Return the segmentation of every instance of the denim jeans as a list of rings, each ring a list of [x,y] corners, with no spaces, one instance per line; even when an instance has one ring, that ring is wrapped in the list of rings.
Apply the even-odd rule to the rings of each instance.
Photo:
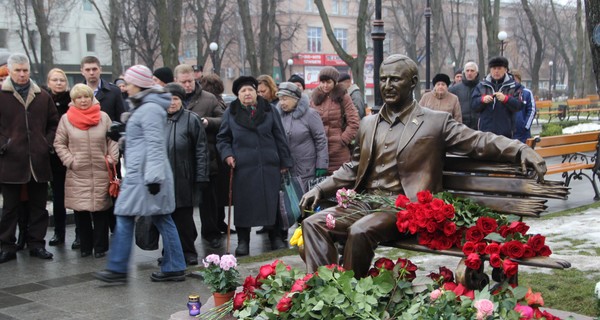
[[[108,257],[107,270],[122,273],[127,273],[133,243],[135,220],[135,216],[117,216],[117,222]],[[152,216],[152,220],[159,232],[163,240],[163,260],[161,267],[161,272],[169,272],[184,271],[186,266],[180,241],[175,225],[170,214],[165,215],[156,215]]]

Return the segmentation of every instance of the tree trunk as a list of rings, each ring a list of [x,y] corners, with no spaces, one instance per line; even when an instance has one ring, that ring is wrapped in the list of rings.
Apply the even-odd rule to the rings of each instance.
[[[246,49],[246,59],[249,63],[252,75],[258,75],[259,73],[258,63],[256,53],[256,46],[254,40],[254,33],[250,15],[249,0],[238,0],[239,12],[242,24],[244,38]]]
[[[122,10],[119,0],[110,0],[109,5],[110,14],[109,31],[110,29],[109,35],[111,44],[112,70],[112,82],[119,77],[123,71],[120,48],[120,42],[118,36],[119,32],[120,18],[120,13]]]
[[[538,27],[536,20],[531,9],[529,5],[528,0],[521,0],[522,5],[531,26],[531,31],[535,40],[536,50],[531,73],[532,81],[531,92],[538,92],[539,84],[539,72],[542,62],[543,44]]]
[[[156,0],[154,2],[158,23],[159,36],[163,61],[164,65],[172,69],[174,69],[179,63],[179,47],[181,32],[182,4],[182,0]]]
[[[41,62],[38,70],[39,74],[38,79],[43,83],[45,83],[47,72],[54,67],[52,43],[51,42],[51,37],[49,33],[49,23],[44,6],[44,0],[33,0],[31,3],[35,17],[37,30],[40,36],[40,54]]]
[[[479,73],[481,76],[485,75],[485,67],[486,63],[484,54],[483,43],[483,11],[485,6],[482,1],[478,1],[477,36],[478,59]]]
[[[584,33],[582,25],[583,24],[582,17],[582,5],[581,0],[577,0],[576,26],[576,34],[577,44],[576,49],[575,64],[576,68],[575,73],[578,76],[575,79],[576,96],[582,99],[583,95],[583,87],[582,83],[584,80],[583,63],[584,65],[583,56],[583,51],[587,48],[584,44]]]
[[[559,22],[554,3],[555,2],[551,0],[550,3],[554,20],[556,27],[556,32],[555,36],[558,41],[558,46],[556,46],[557,51],[562,57],[566,67],[568,75],[567,94],[568,98],[572,98],[574,94],[575,80],[576,79],[575,68],[567,51],[566,50],[566,46],[563,39],[563,33],[561,30],[560,22]],[[556,81],[553,81],[554,88],[556,85]]]
[[[491,5],[490,0],[483,0],[484,7],[483,13],[483,17],[485,22],[487,39],[488,59],[500,55],[500,46],[497,37],[499,30],[498,24],[499,24],[500,0],[494,0],[493,5],[493,10]]]
[[[206,61],[204,52],[207,50],[207,46],[205,46],[204,33],[200,31],[203,30],[205,26],[205,22],[204,18],[206,9],[204,5],[204,0],[195,0],[195,8],[194,8],[196,20],[197,27],[196,28],[197,32],[196,33],[196,53],[197,51],[196,64],[204,67]]]
[[[586,22],[587,32],[589,39],[589,44],[591,48],[591,56],[596,87],[596,93],[600,94],[600,43],[596,44],[593,40],[593,34],[594,28],[599,28],[600,22],[600,3],[596,0],[585,0],[586,14]]]

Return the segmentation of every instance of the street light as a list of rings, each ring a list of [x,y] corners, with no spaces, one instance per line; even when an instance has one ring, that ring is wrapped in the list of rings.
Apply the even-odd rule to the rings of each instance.
[[[213,42],[211,42],[209,46],[210,51],[211,50],[213,68],[213,73],[217,73],[218,74],[216,71],[216,53],[219,47],[217,43]]]
[[[289,73],[291,78],[292,73],[293,59],[292,60],[291,58],[287,60],[287,64],[289,68]]]
[[[548,63],[550,71],[549,88],[549,94],[551,100],[552,98],[552,89],[553,65],[554,64],[552,60],[551,59]]]
[[[504,50],[504,43],[508,36],[508,34],[504,31],[500,31],[497,36],[497,37],[501,44],[501,56],[503,56]]]

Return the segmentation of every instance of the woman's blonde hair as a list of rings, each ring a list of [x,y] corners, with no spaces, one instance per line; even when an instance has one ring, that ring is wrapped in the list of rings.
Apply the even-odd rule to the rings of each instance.
[[[53,73],[58,73],[62,75],[66,81],[66,90],[69,90],[70,86],[68,78],[66,74],[62,69],[58,68],[54,68],[50,70],[47,75],[47,82],[49,82],[50,78]]]
[[[271,97],[269,97],[269,102],[276,99],[276,94],[278,90],[277,86],[275,82],[271,76],[267,75],[260,75],[257,79],[259,85],[262,84],[268,87],[269,88]]]
[[[71,101],[80,96],[84,96],[87,97],[94,98],[94,93],[92,89],[88,86],[84,84],[77,84],[71,89],[70,93]]]

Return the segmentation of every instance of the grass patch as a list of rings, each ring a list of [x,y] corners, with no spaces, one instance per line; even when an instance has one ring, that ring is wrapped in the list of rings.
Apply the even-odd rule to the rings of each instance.
[[[554,309],[559,309],[593,317],[600,316],[600,310],[598,304],[598,300],[594,294],[595,284],[600,281],[600,274],[596,272],[585,272],[575,269],[568,269],[566,270],[553,270],[550,274],[542,273],[519,273],[519,284],[527,287],[531,287],[533,291],[537,291],[541,292],[544,299],[545,305]]]
[[[580,215],[584,211],[589,210],[587,209],[599,208],[600,206],[600,201],[598,201],[591,204],[585,205],[578,207],[564,210],[548,214],[541,217],[539,218],[542,219],[550,219],[558,217],[567,216]]]
[[[576,239],[565,237],[557,239],[557,240],[560,241],[570,242],[572,248],[588,243],[588,240],[584,239]]]

